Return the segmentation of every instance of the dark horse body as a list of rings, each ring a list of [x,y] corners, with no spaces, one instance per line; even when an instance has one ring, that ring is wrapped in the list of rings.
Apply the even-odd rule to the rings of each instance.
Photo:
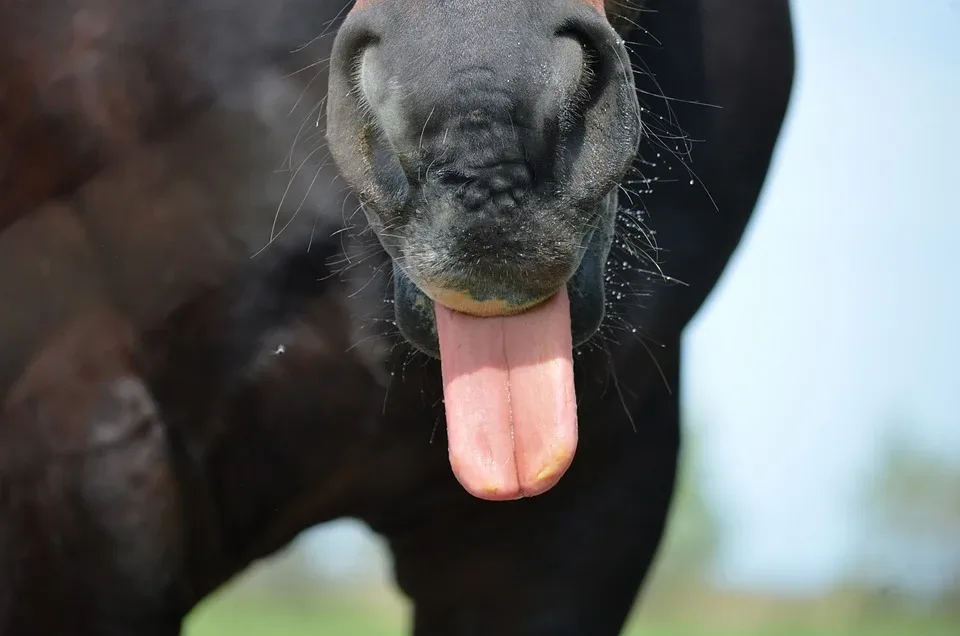
[[[789,98],[793,69],[791,25],[785,0],[655,0],[624,22],[647,134],[624,185],[617,231],[607,263],[604,322],[575,355],[579,430],[577,456],[563,478],[543,495],[495,503],[470,496],[452,475],[445,439],[440,367],[427,338],[403,331],[387,254],[356,209],[358,203],[323,157],[317,122],[328,74],[311,63],[330,55],[330,38],[315,38],[351,4],[343,0],[220,0],[64,3],[41,0],[0,5],[0,611],[0,635],[171,636],[193,604],[254,560],[270,554],[310,525],[342,516],[358,517],[389,539],[399,585],[414,603],[416,635],[609,635],[618,633],[657,550],[673,490],[679,444],[678,386],[681,331],[709,294],[740,238],[762,187]],[[341,137],[331,136],[337,160],[354,190],[365,187]],[[260,253],[280,203],[277,239]],[[334,58],[333,86],[346,77]],[[571,312],[590,307],[571,295]]]

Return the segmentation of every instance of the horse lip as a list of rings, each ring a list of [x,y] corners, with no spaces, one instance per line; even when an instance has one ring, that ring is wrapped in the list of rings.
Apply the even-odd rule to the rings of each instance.
[[[409,344],[429,357],[439,360],[440,354],[434,312],[434,304],[442,304],[457,312],[457,308],[437,301],[397,262],[393,260],[394,276],[394,296],[393,301],[396,326]],[[582,288],[583,282],[581,274],[587,262],[587,258],[582,258],[573,274],[563,283],[571,299],[571,319],[578,310],[581,314],[584,307],[574,305],[575,299],[583,297]],[[596,332],[594,325],[588,325],[584,328],[575,329],[573,334],[574,346],[578,347],[590,340]],[[535,303],[513,310],[514,315],[529,310],[553,296],[561,288],[559,287]],[[591,252],[590,247],[584,252]],[[601,306],[600,311],[602,316],[603,310]]]

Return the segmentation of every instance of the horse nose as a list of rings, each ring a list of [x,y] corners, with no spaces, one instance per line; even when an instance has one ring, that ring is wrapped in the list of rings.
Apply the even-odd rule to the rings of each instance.
[[[396,208],[434,193],[461,201],[467,210],[494,204],[509,209],[530,193],[567,201],[570,206],[589,206],[606,196],[629,166],[639,141],[639,111],[625,46],[600,10],[585,0],[546,0],[542,3],[510,2],[511,10],[493,10],[499,0],[479,0],[474,3],[441,3],[429,12],[415,11],[399,0],[382,0],[350,15],[335,42],[328,107],[328,136],[334,157],[344,174],[368,196],[382,199]]]

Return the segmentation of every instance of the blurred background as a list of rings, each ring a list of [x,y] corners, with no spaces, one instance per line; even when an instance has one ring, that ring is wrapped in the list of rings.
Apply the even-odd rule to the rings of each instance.
[[[628,633],[656,635],[960,635],[960,249],[960,2],[949,0],[793,0],[798,52],[796,92],[772,171],[752,227],[720,285],[687,334],[683,393],[686,436],[682,483],[666,543]],[[390,581],[390,564],[382,545],[358,523],[343,521],[308,531],[285,553],[259,564],[192,613],[186,636],[404,635],[408,609]]]

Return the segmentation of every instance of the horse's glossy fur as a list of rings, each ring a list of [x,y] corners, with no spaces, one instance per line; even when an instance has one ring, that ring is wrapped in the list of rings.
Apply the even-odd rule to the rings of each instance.
[[[604,323],[576,353],[581,438],[575,462],[557,486],[542,496],[508,503],[479,501],[465,493],[451,473],[446,454],[438,363],[397,334],[390,260],[358,209],[358,202],[326,157],[322,115],[333,35],[351,3],[344,0],[140,0],[33,1],[0,4],[0,629],[3,636],[172,636],[191,606],[254,560],[269,555],[311,524],[343,516],[359,517],[390,541],[399,585],[415,604],[413,632],[419,636],[614,636],[622,626],[659,544],[673,490],[679,444],[679,348],[681,331],[709,294],[740,239],[763,184],[789,99],[793,70],[792,32],[786,0],[652,0],[627,17],[628,0],[605,3],[628,43],[646,136],[623,183],[604,280]],[[556,12],[583,10],[581,3],[550,1]],[[385,11],[394,0],[368,0],[366,9]]]

